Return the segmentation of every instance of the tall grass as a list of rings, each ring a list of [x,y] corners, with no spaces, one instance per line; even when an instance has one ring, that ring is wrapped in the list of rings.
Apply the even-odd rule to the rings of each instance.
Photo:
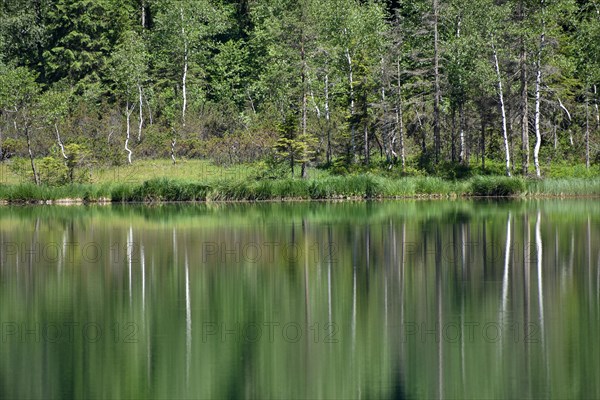
[[[600,195],[600,178],[592,179],[562,179],[528,180],[498,176],[478,176],[465,180],[445,180],[434,177],[414,177],[392,178],[366,173],[346,176],[324,176],[308,180],[288,178],[256,180],[248,179],[220,179],[203,182],[161,178],[148,180],[142,183],[96,185],[92,184],[51,187],[27,183],[15,185],[0,185],[0,199],[10,202],[45,202],[68,198],[92,202],[104,198],[109,199],[113,202],[145,202],[236,201],[250,201],[296,199],[367,199],[382,198],[433,197],[446,198],[464,196],[567,196]]]
[[[519,195],[525,192],[526,186],[525,181],[520,178],[515,178],[495,176],[477,176],[472,179],[470,183],[470,190],[469,194],[473,196],[488,196],[497,197],[514,196]]]
[[[81,185],[49,186],[37,186],[32,183],[23,183],[15,185],[0,185],[0,199],[13,203],[42,202],[66,199],[76,201],[97,201],[103,198],[110,198],[110,185]]]
[[[549,179],[533,181],[528,182],[527,187],[528,193],[532,195],[549,196],[596,196],[600,195],[600,178],[587,179],[568,178],[570,179]]]

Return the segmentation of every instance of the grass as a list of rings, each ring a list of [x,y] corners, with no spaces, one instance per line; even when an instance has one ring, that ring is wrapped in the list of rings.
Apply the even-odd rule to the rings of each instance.
[[[0,199],[11,203],[28,202],[45,202],[63,199],[75,199],[91,202],[103,199],[115,202],[140,202],[144,203],[190,201],[250,201],[296,199],[302,200],[317,199],[359,199],[425,197],[446,198],[480,196],[496,197],[517,196],[600,196],[600,178],[549,178],[543,180],[505,177],[496,175],[480,175],[456,180],[427,176],[416,176],[406,177],[390,175],[380,171],[365,171],[347,175],[333,175],[326,170],[310,169],[310,179],[295,179],[274,173],[264,174],[265,166],[260,164],[229,167],[218,167],[204,160],[181,161],[174,165],[168,160],[143,160],[131,166],[99,169],[92,172],[92,183],[61,186],[37,186],[27,182],[21,183],[3,169],[0,181]]]
[[[526,184],[524,180],[520,178],[514,178],[494,176],[476,176],[470,182],[470,194],[474,196],[490,196],[497,197],[516,196],[522,194],[526,191]]]

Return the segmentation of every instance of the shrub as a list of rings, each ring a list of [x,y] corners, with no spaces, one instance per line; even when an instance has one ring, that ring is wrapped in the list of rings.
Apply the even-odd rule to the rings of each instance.
[[[521,194],[526,191],[526,185],[524,180],[520,178],[516,178],[495,176],[478,176],[472,179],[471,184],[470,194],[476,196],[513,196]]]

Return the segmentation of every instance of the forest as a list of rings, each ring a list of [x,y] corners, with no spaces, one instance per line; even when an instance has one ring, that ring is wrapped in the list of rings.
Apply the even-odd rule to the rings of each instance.
[[[473,173],[543,178],[551,168],[581,166],[580,171],[597,171],[600,156],[600,0],[387,0],[2,0],[0,7],[0,161],[37,184],[85,181],[87,175],[76,172],[99,166],[127,165],[149,159],[208,160],[217,165],[262,164],[269,170],[306,178],[309,169],[322,168],[341,175],[376,169],[404,176],[431,175],[454,178]]]

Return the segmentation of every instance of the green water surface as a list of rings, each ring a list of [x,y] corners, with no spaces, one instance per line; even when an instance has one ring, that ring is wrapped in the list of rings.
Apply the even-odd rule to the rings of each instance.
[[[592,199],[500,202],[450,201],[413,201],[322,203],[73,207],[0,207],[0,398],[572,398],[600,398],[600,202]]]

